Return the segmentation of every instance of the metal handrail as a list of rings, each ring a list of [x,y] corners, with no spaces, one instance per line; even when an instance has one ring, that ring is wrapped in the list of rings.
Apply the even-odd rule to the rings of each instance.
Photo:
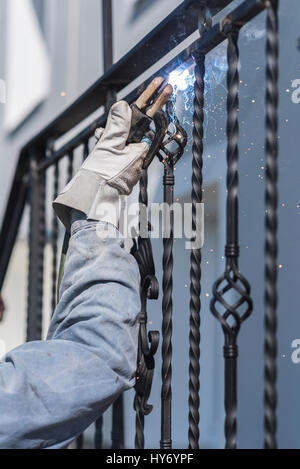
[[[105,103],[108,92],[112,89],[116,92],[120,91],[176,46],[198,29],[197,16],[193,14],[193,10],[186,10],[186,3],[184,2],[172,12],[125,56],[115,64],[81,96],[44,129],[24,146],[20,153],[18,163],[0,233],[0,289],[2,288],[10,258],[27,198],[28,192],[28,177],[30,156],[33,149],[44,156],[40,163],[40,168],[44,169],[52,164],[69,150],[75,148],[92,135],[97,126],[104,125],[107,117],[106,113],[82,131],[70,142],[50,158],[46,160],[46,147],[49,140],[60,137],[78,124],[98,108]],[[208,52],[226,39],[222,31],[222,22],[219,22],[200,39],[196,41],[161,68],[157,73],[167,75],[177,64],[188,60],[196,49],[200,50],[204,53]],[[225,18],[227,23],[245,24],[266,7],[261,0],[246,0]],[[206,0],[214,16],[222,9],[232,2],[232,0]],[[125,98],[129,103],[134,100],[140,87],[138,87]],[[178,27],[179,21],[185,24],[185,31]]]

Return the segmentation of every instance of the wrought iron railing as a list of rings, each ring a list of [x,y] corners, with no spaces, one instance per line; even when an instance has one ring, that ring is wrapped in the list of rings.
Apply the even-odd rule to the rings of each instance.
[[[42,334],[44,271],[44,249],[46,241],[46,183],[48,170],[53,167],[53,198],[57,195],[61,181],[60,160],[68,159],[67,181],[74,175],[74,153],[81,148],[83,160],[89,154],[89,141],[97,127],[105,125],[107,113],[95,120],[60,148],[56,149],[56,141],[80,123],[102,105],[108,106],[117,94],[200,27],[201,36],[160,69],[158,74],[165,77],[180,63],[192,58],[195,64],[192,198],[193,208],[193,231],[196,226],[196,205],[202,202],[205,71],[205,55],[224,41],[228,40],[227,157],[227,235],[225,251],[225,272],[214,284],[211,311],[220,323],[224,333],[226,435],[226,448],[235,448],[237,435],[237,365],[238,351],[237,338],[241,326],[252,312],[250,285],[239,270],[238,206],[239,64],[239,33],[241,28],[266,9],[267,13],[266,138],[266,212],[265,333],[265,448],[276,448],[276,315],[277,293],[276,282],[277,262],[277,160],[278,152],[277,129],[278,95],[277,87],[278,69],[278,0],[245,0],[221,21],[213,26],[210,18],[230,4],[231,0],[187,0],[178,7],[118,62],[112,66],[112,44],[106,39],[110,37],[111,12],[110,1],[104,0],[105,57],[106,65],[110,67],[103,76],[65,111],[27,144],[21,151],[4,218],[0,238],[0,287],[2,287],[24,209],[26,205],[30,205],[30,214],[27,340],[39,340]],[[159,339],[157,331],[149,334],[150,344],[147,339],[147,298],[157,298],[158,294],[150,238],[137,241],[135,253],[142,275],[142,309],[140,319],[141,327],[135,404],[136,416],[136,448],[144,447],[144,430],[145,416],[152,410],[148,403],[154,369],[154,357]],[[172,448],[172,304],[173,234],[171,229],[171,235],[164,240],[163,269],[162,367],[161,448]],[[196,450],[199,446],[200,333],[201,293],[201,248],[191,251],[190,291],[189,412],[189,447]],[[121,448],[124,443],[122,397],[113,406],[113,448]],[[53,216],[51,234],[53,255],[52,278],[52,310],[56,305],[57,258],[59,239],[57,218]],[[164,159],[164,187],[165,202],[172,205],[174,183],[174,158]],[[140,202],[148,206],[146,171],[140,184]],[[100,449],[102,443],[102,418],[96,423],[95,446]],[[133,102],[138,93],[153,77],[147,80],[126,97],[128,102]],[[234,292],[234,302],[228,300],[227,292]],[[81,437],[77,443],[80,448],[83,443]]]

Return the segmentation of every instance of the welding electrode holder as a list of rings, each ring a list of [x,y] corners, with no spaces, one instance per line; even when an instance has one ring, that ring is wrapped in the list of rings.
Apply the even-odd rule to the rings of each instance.
[[[155,157],[158,153],[166,135],[168,127],[168,120],[167,116],[163,111],[159,111],[154,115],[153,119],[148,116],[144,113],[134,104],[131,106],[132,112],[132,121],[131,128],[128,140],[128,143],[139,143],[145,137],[150,139],[152,143],[145,158],[143,168],[147,169]],[[155,131],[151,130],[152,121],[155,126]]]

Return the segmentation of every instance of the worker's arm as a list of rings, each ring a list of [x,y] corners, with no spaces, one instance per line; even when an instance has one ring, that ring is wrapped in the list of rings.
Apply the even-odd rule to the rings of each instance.
[[[135,260],[124,249],[122,239],[116,237],[120,204],[120,195],[128,195],[141,176],[143,162],[149,146],[145,143],[127,145],[133,113],[126,102],[118,102],[111,108],[105,130],[98,129],[96,146],[76,175],[54,202],[55,211],[68,230],[73,227],[60,294],[60,300],[51,323],[47,340],[28,343],[7,354],[0,364],[0,448],[62,448],[79,435],[106,410],[109,405],[125,390],[134,386],[135,378],[138,331],[137,317],[140,311],[139,286],[139,271]],[[80,212],[82,220],[74,221],[74,214],[77,218]]]
[[[127,103],[122,101],[112,106],[105,130],[98,129],[96,146],[73,179],[54,201],[54,210],[69,231],[72,226],[72,234],[60,294],[60,300],[51,323],[47,340],[28,343],[8,353],[0,363],[0,448],[62,448],[79,435],[106,410],[109,405],[124,391],[134,386],[138,343],[138,315],[140,311],[139,284],[139,271],[135,260],[124,250],[123,241],[116,230],[122,210],[121,196],[128,196],[141,176],[144,159],[148,151],[148,143],[128,144],[133,113]],[[74,212],[77,218],[79,211],[83,219],[73,222]],[[165,98],[159,101],[161,107]]]
[[[108,235],[107,228],[113,233],[117,233],[114,227],[105,223],[78,221],[71,226],[73,230],[65,268],[65,273],[61,288],[61,298],[51,323],[47,340],[28,343],[8,353],[0,365],[0,448],[60,448],[64,447],[99,417],[121,392],[134,386],[135,380],[138,325],[137,318],[140,310],[139,289],[139,272],[135,260],[124,250],[122,239],[115,239]]]

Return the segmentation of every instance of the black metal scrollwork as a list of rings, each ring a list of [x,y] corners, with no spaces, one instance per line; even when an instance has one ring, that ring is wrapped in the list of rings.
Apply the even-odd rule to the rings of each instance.
[[[134,239],[134,246],[132,252],[139,266],[141,277],[141,312],[139,318],[140,325],[138,351],[137,379],[135,388],[136,392],[134,406],[136,413],[136,429],[135,448],[140,449],[144,448],[144,417],[152,411],[152,407],[148,402],[152,386],[154,370],[154,356],[157,350],[159,342],[159,335],[158,331],[152,331],[147,334],[147,299],[158,299],[159,291],[158,281],[155,276],[155,269],[150,238],[147,235],[149,227],[146,214],[145,218],[141,208],[140,219],[144,218],[143,224],[140,228],[142,232],[146,221],[147,228],[146,236],[140,236],[136,242]],[[170,237],[164,240],[163,312],[163,373],[165,377],[163,381],[163,409],[169,408],[166,412],[162,411],[162,430],[162,447],[171,447],[169,435],[171,431],[170,417],[171,399],[170,389],[171,383],[171,354],[170,349],[171,345],[172,299],[172,274],[173,264],[172,257],[173,235],[173,215],[171,210],[171,228]],[[167,106],[167,114],[160,112],[154,117],[156,131],[164,133],[166,137],[160,146],[160,150],[157,155],[160,160],[164,165],[165,171],[164,181],[165,187],[165,201],[171,206],[173,202],[174,181],[174,165],[182,157],[187,141],[187,134],[180,124],[170,102]],[[139,202],[146,212],[148,205],[148,175],[145,168],[140,183],[140,193]],[[172,123],[173,131],[167,127]]]
[[[141,278],[141,312],[139,318],[140,327],[138,349],[138,363],[136,377],[136,384],[135,388],[136,392],[134,407],[136,411],[136,436],[135,445],[138,450],[144,448],[144,416],[149,415],[153,407],[148,404],[152,385],[154,370],[154,356],[157,350],[159,342],[159,332],[155,331],[150,331],[147,335],[147,299],[157,299],[159,294],[158,282],[155,276],[155,271],[151,243],[150,239],[145,239],[139,238],[138,243],[138,248],[134,255],[140,268]]]
[[[137,243],[134,239],[134,244],[132,252],[138,264],[140,272],[141,280],[140,292],[141,296],[141,311],[139,317],[140,326],[138,344],[138,360],[136,376],[136,384],[135,388],[136,394],[134,402],[134,408],[136,412],[136,430],[135,445],[136,449],[144,449],[144,417],[152,411],[152,406],[148,404],[152,385],[154,370],[154,356],[157,350],[159,342],[159,332],[151,331],[147,336],[147,299],[157,299],[159,294],[159,289],[158,282],[155,276],[155,270],[151,242],[150,237],[139,237]],[[148,201],[148,196],[147,189],[148,181],[147,170],[144,170],[140,183],[140,195],[139,202],[147,211]]]

